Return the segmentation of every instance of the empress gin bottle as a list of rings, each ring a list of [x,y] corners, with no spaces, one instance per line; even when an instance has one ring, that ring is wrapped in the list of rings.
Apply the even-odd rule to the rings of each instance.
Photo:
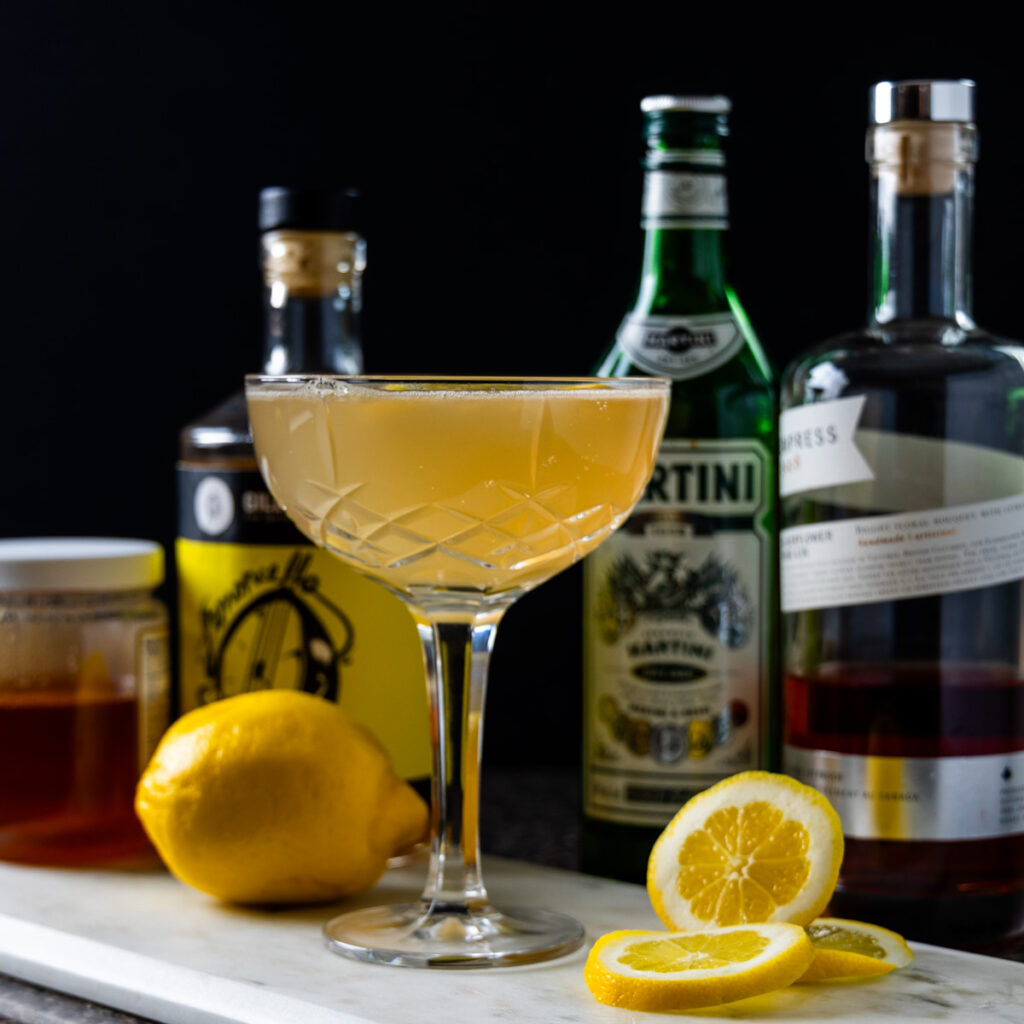
[[[770,681],[773,673],[775,436],[774,394],[769,366],[726,274],[725,248],[728,223],[723,147],[730,104],[724,97],[654,97],[643,100],[646,146],[642,225],[646,235],[638,296],[598,369],[601,375],[651,374],[675,381],[667,429],[652,482],[628,523],[584,562],[584,778],[581,866],[589,872],[643,881],[651,845],[686,799],[735,771],[768,766],[772,750]]]
[[[269,496],[256,465],[243,392],[239,390],[207,415],[184,428],[177,471],[179,508],[176,550],[179,615],[179,703],[182,711],[227,696],[268,687],[301,689],[337,701],[372,730],[388,750],[399,773],[410,779],[429,775],[430,754],[420,648],[415,629],[400,601],[306,541]],[[260,193],[260,221],[265,316],[264,371],[270,373],[312,372],[357,373],[362,368],[361,283],[365,262],[365,242],[358,230],[356,198],[352,193],[273,187]]]
[[[1024,348],[978,330],[971,317],[970,239],[976,138],[971,81],[879,83],[873,90],[867,148],[875,206],[871,311],[867,329],[827,341],[788,368],[783,382],[781,427],[782,581],[785,645],[785,769],[827,793],[843,819],[847,845],[833,912],[889,925],[918,940],[981,947],[1024,928],[1024,695],[1021,630],[1024,565]]]

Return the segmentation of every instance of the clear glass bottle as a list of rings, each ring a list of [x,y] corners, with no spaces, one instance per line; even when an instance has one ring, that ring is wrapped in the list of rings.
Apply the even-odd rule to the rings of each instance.
[[[270,687],[297,688],[335,700],[370,728],[388,750],[398,773],[409,779],[426,779],[430,769],[430,746],[425,727],[426,701],[418,636],[400,601],[307,542],[279,509],[266,488],[257,467],[242,389],[182,431],[178,467],[178,538],[176,542],[179,645],[178,697],[181,711],[233,694]],[[260,193],[260,222],[265,319],[264,372],[278,374],[294,372],[359,373],[363,366],[361,320],[366,244],[360,231],[357,193],[299,188],[267,188]]]
[[[134,810],[134,786],[168,723],[169,684],[167,612],[153,592],[164,579],[164,550],[151,541],[100,538],[0,539],[0,859],[43,864],[81,864],[118,861],[152,853]]]
[[[654,96],[643,100],[646,148],[642,223],[645,233],[643,264],[637,298],[596,371],[602,375],[650,374],[674,379],[668,424],[652,483],[627,524],[584,562],[584,718],[581,865],[585,871],[642,882],[651,845],[687,798],[735,771],[770,766],[776,741],[772,735],[776,558],[774,524],[776,407],[770,367],[727,276],[726,245],[728,223],[724,147],[730,103],[726,98]]]
[[[971,238],[974,171],[977,149],[972,81],[913,81],[877,84],[872,91],[867,148],[874,202],[871,307],[866,329],[828,340],[790,365],[782,383],[780,480],[782,497],[781,573],[785,652],[785,770],[825,791],[842,816],[847,848],[832,912],[884,924],[918,940],[982,949],[1024,929],[1024,691],[1021,632],[1024,557],[1024,347],[979,330],[971,316]]]

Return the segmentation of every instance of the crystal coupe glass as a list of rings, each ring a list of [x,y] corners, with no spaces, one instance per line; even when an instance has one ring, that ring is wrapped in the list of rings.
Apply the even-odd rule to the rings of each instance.
[[[624,521],[648,484],[665,423],[670,385],[660,378],[576,379],[428,377],[247,376],[247,401],[258,462],[271,493],[308,538],[401,597],[414,619],[424,649],[433,749],[430,863],[420,902],[352,911],[324,926],[329,947],[354,959],[404,966],[455,967],[514,965],[552,958],[577,948],[583,942],[583,927],[570,917],[545,909],[496,909],[489,901],[481,875],[477,832],[480,755],[488,663],[500,617],[517,598],[587,554]]]

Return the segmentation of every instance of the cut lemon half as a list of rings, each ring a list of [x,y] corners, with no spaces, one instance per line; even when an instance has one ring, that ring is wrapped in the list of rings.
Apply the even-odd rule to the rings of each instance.
[[[861,922],[836,918],[818,918],[806,928],[815,951],[815,957],[807,971],[799,981],[816,981],[886,974],[912,962],[913,952],[901,936],[885,928]]]
[[[655,912],[670,929],[701,929],[745,923],[780,922],[807,925],[823,911],[834,890],[843,853],[842,827],[838,816],[822,793],[785,775],[753,771],[729,777],[694,797],[679,811],[653,846],[648,867],[647,888]]]
[[[786,987],[803,974],[814,958],[814,949],[803,928],[787,924],[757,924],[695,932],[617,931],[600,937],[591,950],[584,971],[585,982],[593,995],[601,1003],[638,1011],[663,1011],[714,1006]]]

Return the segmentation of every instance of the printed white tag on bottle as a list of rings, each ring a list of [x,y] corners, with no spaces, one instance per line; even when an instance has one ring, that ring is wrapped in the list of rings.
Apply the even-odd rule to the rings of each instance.
[[[820,488],[874,479],[874,473],[855,442],[855,432],[867,397],[862,395],[800,406],[783,411],[780,417],[780,494],[784,496]]]
[[[728,228],[728,208],[725,176],[720,173],[697,173],[690,171],[652,170],[645,175],[642,209],[642,223],[643,227],[694,227],[710,230],[724,230]]]
[[[1024,579],[1024,494],[961,506],[828,521],[791,527],[781,530],[781,604],[783,613],[864,604],[956,592]]]
[[[704,374],[728,361],[746,342],[732,313],[723,312],[688,317],[627,315],[621,324],[617,337],[618,344],[636,366],[650,373],[680,380]]]

